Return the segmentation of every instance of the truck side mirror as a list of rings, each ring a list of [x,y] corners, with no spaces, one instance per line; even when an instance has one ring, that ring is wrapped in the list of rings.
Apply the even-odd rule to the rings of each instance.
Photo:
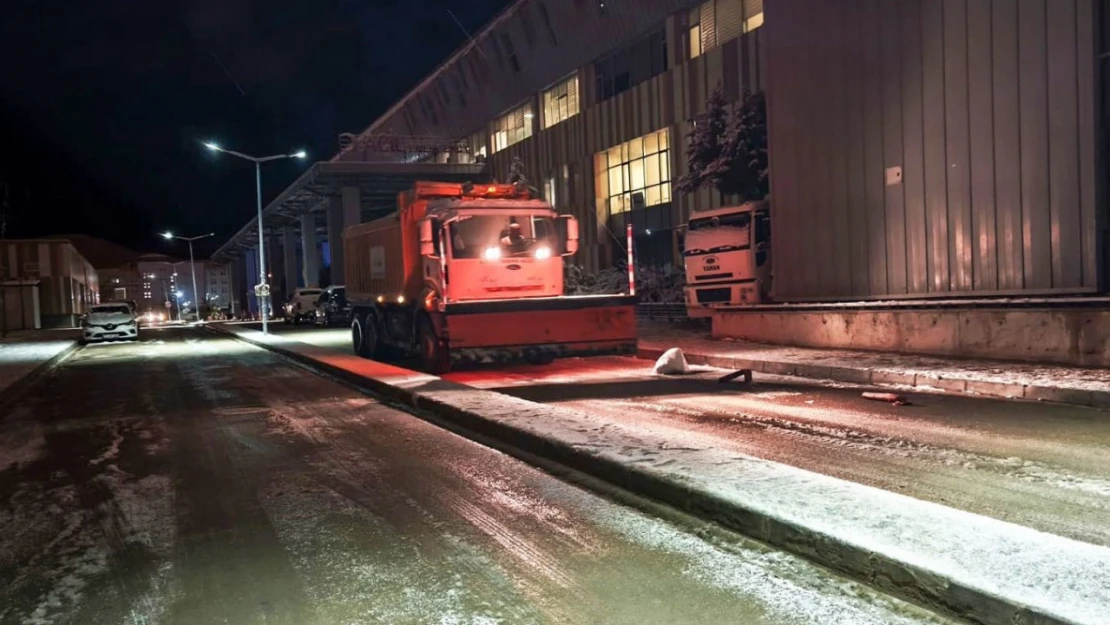
[[[578,250],[579,244],[579,230],[578,223],[575,217],[571,215],[563,215],[558,218],[565,221],[566,231],[566,242],[565,251],[563,255],[567,256],[575,254]]]
[[[435,244],[433,224],[430,219],[423,219],[420,225],[420,245],[421,255],[425,257],[434,258],[438,256]]]

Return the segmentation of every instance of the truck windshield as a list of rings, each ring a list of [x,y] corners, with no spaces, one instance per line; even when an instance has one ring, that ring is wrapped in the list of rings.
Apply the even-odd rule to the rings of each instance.
[[[488,248],[496,249],[499,256],[527,255],[537,248],[544,245],[554,247],[554,221],[551,217],[530,215],[516,216],[486,215],[463,216],[450,224],[452,256],[460,259],[489,257]]]
[[[750,246],[751,215],[749,211],[735,214],[693,219],[689,223],[683,252],[686,256],[721,252],[746,248]]]

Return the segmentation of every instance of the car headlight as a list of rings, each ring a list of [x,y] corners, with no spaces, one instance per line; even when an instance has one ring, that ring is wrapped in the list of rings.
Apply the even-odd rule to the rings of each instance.
[[[550,258],[552,254],[550,247],[543,246],[545,247],[540,247],[535,250],[534,255],[535,258],[541,260]]]
[[[499,247],[487,247],[484,251],[483,255],[485,259],[490,260],[497,260],[501,258],[501,251]]]

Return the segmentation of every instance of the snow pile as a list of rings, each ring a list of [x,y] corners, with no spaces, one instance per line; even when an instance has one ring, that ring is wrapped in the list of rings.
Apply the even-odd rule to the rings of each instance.
[[[653,373],[660,375],[679,375],[689,373],[689,366],[681,349],[679,348],[672,348],[664,352],[656,362],[653,369]]]

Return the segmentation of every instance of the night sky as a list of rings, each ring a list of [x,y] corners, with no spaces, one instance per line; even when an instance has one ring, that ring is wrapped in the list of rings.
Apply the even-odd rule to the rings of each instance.
[[[168,228],[185,235],[216,231],[213,250],[252,217],[255,204],[251,164],[205,151],[197,141],[212,139],[229,148],[260,155],[307,149],[311,160],[326,160],[336,152],[339,132],[360,132],[467,39],[448,9],[474,34],[510,0],[208,0],[136,2],[129,0],[16,0],[6,3],[0,27],[0,58],[4,58],[0,94],[0,195],[8,181],[8,238],[86,232],[143,251],[172,251],[154,233]],[[290,159],[263,166],[264,202],[276,195],[308,165]]]

